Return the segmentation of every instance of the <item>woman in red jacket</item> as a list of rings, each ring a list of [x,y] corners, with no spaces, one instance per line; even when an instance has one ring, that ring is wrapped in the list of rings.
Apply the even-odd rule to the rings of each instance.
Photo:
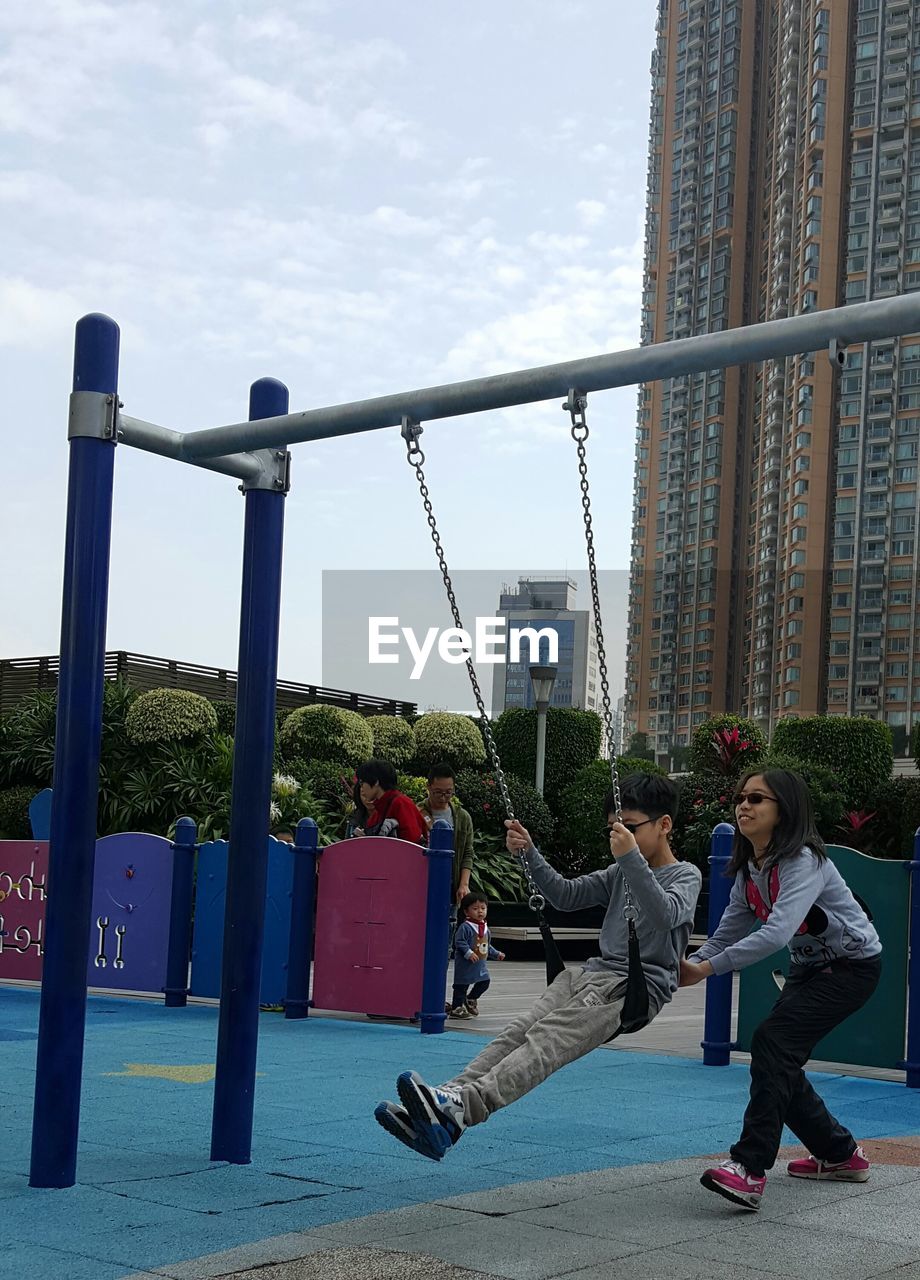
[[[363,829],[364,835],[392,835],[411,842],[424,843],[426,825],[418,808],[408,795],[398,790],[396,772],[391,763],[373,758],[357,768],[356,775],[360,790],[360,802],[368,811],[367,822]]]

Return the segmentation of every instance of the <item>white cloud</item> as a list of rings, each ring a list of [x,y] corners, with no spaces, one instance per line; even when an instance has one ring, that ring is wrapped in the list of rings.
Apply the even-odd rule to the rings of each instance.
[[[586,227],[595,227],[605,219],[607,211],[605,205],[597,200],[583,200],[576,203],[576,211],[581,220]]]

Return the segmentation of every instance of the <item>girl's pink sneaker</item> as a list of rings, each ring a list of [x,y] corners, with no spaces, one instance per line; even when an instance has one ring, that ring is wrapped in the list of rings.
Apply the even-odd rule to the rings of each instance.
[[[749,1173],[743,1165],[728,1158],[717,1167],[706,1170],[700,1180],[703,1186],[721,1195],[740,1206],[755,1210],[759,1208],[766,1181],[765,1176],[757,1177]]]
[[[834,1180],[854,1182],[866,1182],[870,1177],[870,1163],[866,1158],[861,1147],[857,1147],[849,1159],[845,1162],[833,1164],[821,1161],[811,1156],[791,1161],[787,1166],[787,1171],[790,1176],[815,1180]]]

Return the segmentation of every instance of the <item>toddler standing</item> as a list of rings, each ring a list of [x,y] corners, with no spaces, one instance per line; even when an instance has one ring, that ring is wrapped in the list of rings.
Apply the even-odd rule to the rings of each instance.
[[[452,999],[449,1011],[451,1017],[466,1018],[478,1016],[478,1000],[491,985],[486,960],[503,960],[506,956],[491,945],[486,920],[489,902],[482,893],[469,892],[460,900],[459,908],[462,920],[454,935],[454,971]]]

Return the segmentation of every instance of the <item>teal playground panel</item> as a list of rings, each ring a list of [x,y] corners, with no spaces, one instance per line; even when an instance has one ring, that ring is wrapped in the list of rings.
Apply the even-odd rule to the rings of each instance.
[[[818,1043],[812,1056],[814,1060],[895,1069],[904,1065],[907,1016],[910,900],[909,862],[874,858],[845,846],[828,845],[828,855],[871,919],[880,936],[883,948],[883,970],[879,986],[867,1005]],[[739,976],[738,1032],[734,1048],[749,1052],[753,1032],[771,1009],[789,969],[789,955],[784,951],[742,971]]]

